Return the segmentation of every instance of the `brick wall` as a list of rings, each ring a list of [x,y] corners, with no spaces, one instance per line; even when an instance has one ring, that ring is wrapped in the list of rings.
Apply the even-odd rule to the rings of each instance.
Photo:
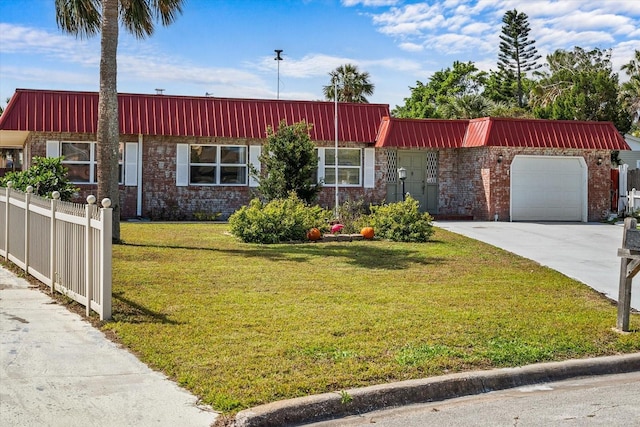
[[[439,187],[440,199],[439,214],[460,215],[472,215],[477,220],[493,220],[497,213],[499,220],[510,220],[510,168],[513,158],[517,155],[572,156],[582,156],[585,160],[588,170],[588,221],[596,221],[606,216],[610,208],[610,154],[608,150],[547,149],[486,147],[445,150],[440,151]],[[598,157],[602,159],[602,165],[597,165]],[[502,155],[502,161],[498,162],[498,157]]]
[[[143,140],[142,159],[138,159],[143,165],[142,181],[143,185],[142,200],[142,216],[156,220],[183,220],[211,218],[218,215],[222,218],[226,218],[242,206],[247,205],[252,198],[257,196],[255,188],[247,186],[192,186],[176,187],[176,146],[182,143],[200,144],[259,145],[261,140],[240,140],[224,138],[208,138],[145,136]],[[346,200],[363,200],[367,203],[378,203],[383,201],[386,193],[383,172],[386,168],[386,158],[381,150],[377,150],[375,158],[375,176],[376,184],[374,188],[354,187],[339,187],[339,200],[341,204]],[[34,133],[29,137],[30,156],[46,156],[46,140],[69,141],[95,141],[95,134],[66,134]],[[122,219],[136,218],[137,187],[120,186]],[[335,187],[331,186],[322,189],[318,202],[322,207],[333,208],[335,199]],[[77,185],[80,189],[75,202],[84,203],[88,194],[96,194],[97,185]],[[120,139],[124,142],[138,142],[138,137],[134,135],[123,135]],[[365,144],[341,143],[341,147],[358,148],[367,148]],[[334,141],[317,142],[318,147],[334,148]]]

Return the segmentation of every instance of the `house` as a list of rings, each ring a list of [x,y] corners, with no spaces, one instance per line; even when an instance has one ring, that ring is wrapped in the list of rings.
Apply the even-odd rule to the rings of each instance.
[[[337,118],[333,102],[241,99],[159,95],[119,94],[122,218],[186,219],[217,212],[226,217],[253,198],[256,184],[248,174],[249,164],[259,168],[258,159],[268,126],[276,129],[281,121],[291,124],[304,120],[313,125],[309,135],[319,149],[318,177],[325,185],[318,199],[321,205],[332,208],[335,198],[335,169],[334,152],[337,124],[339,200],[358,199],[373,203],[402,200],[402,187],[420,202],[421,209],[442,217],[466,217],[482,220],[545,220],[578,221],[599,220],[611,207],[610,156],[611,150],[629,150],[628,146],[611,123],[520,119],[426,120],[391,118],[388,105],[339,103]],[[81,198],[95,190],[95,137],[97,121],[97,93],[17,89],[0,120],[0,147],[23,149],[25,168],[34,156],[63,156],[71,178],[81,189]],[[407,180],[399,181],[397,171],[401,166],[407,170]]]
[[[626,134],[624,138],[626,142],[630,148],[630,151],[623,151],[619,153],[619,158],[622,163],[628,165],[628,170],[640,169],[640,138],[634,136],[630,134]]]

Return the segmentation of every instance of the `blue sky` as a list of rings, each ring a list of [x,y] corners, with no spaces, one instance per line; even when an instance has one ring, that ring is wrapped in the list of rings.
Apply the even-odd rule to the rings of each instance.
[[[284,60],[280,61],[279,90],[281,99],[321,100],[323,86],[329,83],[329,73],[339,65],[350,63],[369,73],[376,90],[369,102],[401,105],[417,81],[427,82],[433,72],[451,66],[454,61],[473,61],[482,70],[496,69],[498,39],[505,11],[515,9],[528,15],[533,39],[542,57],[558,48],[571,49],[575,47],[612,49],[615,71],[632,58],[634,49],[640,49],[640,0],[433,0],[427,1],[389,0],[184,0],[184,14],[170,27],[159,27],[152,37],[139,41],[121,31],[118,58],[118,91],[133,93],[155,93],[156,88],[165,89],[165,94],[246,98],[275,99],[278,91],[278,72],[273,49],[282,49]],[[0,0],[0,106],[18,88],[98,91],[99,37],[83,40],[63,33],[56,27],[54,0]]]

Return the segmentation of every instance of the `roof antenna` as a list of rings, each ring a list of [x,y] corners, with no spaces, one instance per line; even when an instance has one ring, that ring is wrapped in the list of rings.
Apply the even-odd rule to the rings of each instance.
[[[158,88],[154,89],[156,90],[156,94],[159,95],[163,95],[165,90],[165,89]]]
[[[205,96],[207,97],[211,97],[215,94],[213,92],[209,93],[210,92],[205,92]]]

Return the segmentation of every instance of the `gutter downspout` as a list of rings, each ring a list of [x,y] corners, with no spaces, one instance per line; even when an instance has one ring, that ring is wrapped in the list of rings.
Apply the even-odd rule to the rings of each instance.
[[[142,217],[142,199],[143,195],[142,186],[142,175],[143,163],[142,159],[143,147],[143,138],[142,134],[138,134],[138,150],[137,157],[138,155],[137,180],[137,195],[136,199],[137,203],[136,210],[136,217]]]

